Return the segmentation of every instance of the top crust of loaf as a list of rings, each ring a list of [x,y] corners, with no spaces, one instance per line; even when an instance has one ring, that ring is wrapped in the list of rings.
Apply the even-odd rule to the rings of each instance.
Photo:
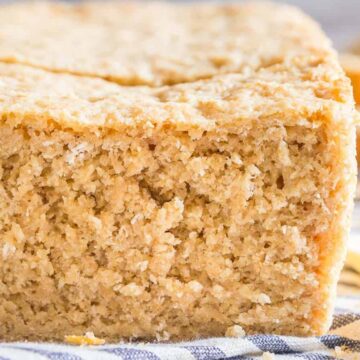
[[[302,58],[305,63],[326,57],[330,51],[329,42],[315,22],[294,7],[266,3],[253,3],[238,5],[214,5],[202,4],[188,5],[157,3],[128,3],[106,2],[73,5],[44,3],[16,4],[2,7],[0,14],[0,60],[21,63],[48,69],[105,78],[123,85],[140,85],[159,86],[194,81],[211,77],[218,74],[252,72],[275,64],[290,63],[295,59]]]
[[[228,130],[249,119],[274,119],[291,124],[305,119],[310,122],[333,121],[353,121],[353,103],[350,84],[340,67],[335,53],[317,24],[293,7],[268,3],[253,3],[238,5],[186,5],[158,3],[116,3],[106,2],[75,5],[42,3],[27,3],[3,6],[0,13],[0,110],[3,115],[30,121],[49,119],[63,126],[75,129],[97,127],[121,129],[135,126],[145,130],[166,126],[182,130],[200,129],[207,130],[219,128]]]

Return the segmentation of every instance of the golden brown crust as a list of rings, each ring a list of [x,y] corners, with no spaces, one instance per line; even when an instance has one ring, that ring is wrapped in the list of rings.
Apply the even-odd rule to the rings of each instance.
[[[174,5],[161,3],[121,4],[108,2],[104,4],[90,3],[77,5],[42,3],[15,4],[3,7],[0,16],[0,61],[13,62],[46,69],[50,72],[19,65],[0,63],[0,104],[4,113],[17,113],[29,118],[50,117],[60,125],[74,128],[95,127],[122,128],[132,126],[147,128],[166,125],[184,128],[199,127],[205,129],[221,126],[232,127],[251,117],[270,118],[284,113],[288,119],[296,121],[299,116],[310,119],[323,107],[338,107],[351,101],[350,88],[340,69],[334,52],[317,24],[293,7],[268,3],[256,3],[241,5]],[[145,86],[120,86],[98,78],[103,78],[125,85],[143,84]],[[154,14],[160,14],[166,21],[161,23]],[[72,76],[65,73],[72,73],[93,76]],[[29,12],[35,12],[38,16],[28,16]],[[182,35],[174,41],[174,33]],[[148,78],[143,77],[145,65]],[[62,31],[71,27],[71,32]],[[26,29],[32,28],[31,35]]]
[[[351,216],[353,208],[353,200],[356,183],[356,160],[355,143],[356,139],[354,126],[334,126],[335,136],[333,140],[335,150],[333,154],[334,159],[332,176],[337,177],[339,181],[334,189],[330,190],[330,196],[332,205],[331,210],[333,217],[327,232],[316,237],[319,244],[320,263],[318,268],[320,283],[320,288],[318,293],[319,299],[319,303],[323,302],[324,306],[320,311],[316,310],[314,313],[313,325],[318,329],[318,334],[324,334],[330,327],[332,320],[332,313],[335,305],[336,291],[336,287],[345,259],[346,254],[348,237],[351,224]],[[340,165],[342,169],[336,167]]]
[[[277,64],[290,63],[297,59],[314,60],[321,59],[329,53],[329,42],[319,29],[318,25],[300,11],[290,6],[267,3],[256,3],[239,5],[216,5],[200,4],[192,5],[161,3],[127,3],[105,2],[99,6],[96,2],[73,5],[42,2],[42,3],[15,4],[3,6],[0,15],[0,60],[21,63],[56,71],[100,77],[125,85],[145,85],[156,86],[194,81],[226,73],[246,73]]]
[[[326,108],[331,112],[336,108],[349,109],[347,121],[352,121],[352,107],[346,104],[351,100],[349,83],[331,57],[329,62],[325,60],[322,64],[302,69],[277,65],[271,69],[265,69],[248,76],[238,74],[222,75],[207,80],[154,89],[146,87],[124,87],[98,79],[62,74],[56,74],[15,64],[0,64],[0,110],[5,114],[13,113],[33,121],[41,119],[50,119],[62,126],[77,129],[100,127],[118,129],[133,127],[147,129],[169,126],[181,129],[199,128],[205,130],[217,127],[230,128],[250,118],[258,117],[264,121],[282,116],[282,121],[297,122],[299,116],[312,121],[328,121],[314,116],[321,110]]]

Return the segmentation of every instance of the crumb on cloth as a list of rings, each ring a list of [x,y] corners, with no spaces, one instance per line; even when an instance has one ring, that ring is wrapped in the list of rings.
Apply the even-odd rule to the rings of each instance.
[[[65,342],[74,345],[101,345],[105,344],[105,339],[98,338],[95,336],[93,332],[88,332],[84,334],[86,335],[66,335],[65,338]]]
[[[264,352],[262,356],[262,360],[274,360],[275,358],[275,354],[270,352]]]
[[[225,336],[230,337],[242,337],[246,335],[246,334],[243,328],[239,325],[236,325],[229,327],[226,332]]]

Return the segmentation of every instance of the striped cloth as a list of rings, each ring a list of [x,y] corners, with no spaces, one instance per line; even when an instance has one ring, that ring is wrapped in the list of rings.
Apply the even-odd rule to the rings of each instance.
[[[161,344],[157,343],[107,345],[88,347],[54,344],[26,343],[0,343],[0,360],[46,360],[120,360],[209,360],[226,359],[230,360],[255,359],[299,359],[320,360],[343,359],[360,360],[360,296],[347,296],[339,297],[336,306],[336,314],[329,334],[321,337],[304,338],[269,335],[262,335],[246,336],[242,338],[216,338],[173,344]]]

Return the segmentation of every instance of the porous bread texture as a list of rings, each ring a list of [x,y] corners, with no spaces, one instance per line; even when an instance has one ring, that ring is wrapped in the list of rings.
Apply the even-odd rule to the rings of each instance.
[[[308,116],[299,118],[300,112],[285,111],[263,119],[247,117],[235,126],[231,114],[217,113],[222,101],[211,96],[206,108],[208,117],[230,120],[221,127],[203,117],[186,122],[148,123],[141,121],[140,100],[132,124],[117,116],[120,132],[112,124],[89,114],[102,114],[108,120],[126,107],[99,106],[110,99],[99,94],[99,80],[52,74],[18,65],[0,65],[1,85],[9,91],[0,91],[0,107],[2,118],[0,142],[2,171],[1,182],[2,211],[1,216],[2,267],[1,337],[6,339],[61,340],[65,334],[82,334],[88,330],[112,342],[120,338],[175,339],[224,335],[229,327],[240,325],[247,333],[264,332],[304,335],[323,333],[329,326],[334,288],[344,253],[354,176],[352,107],[334,99],[314,97],[308,89],[298,89],[297,103]],[[158,106],[158,114],[178,110],[178,119],[187,114],[190,105],[163,101],[184,89],[184,85],[160,90],[162,102]],[[201,99],[216,80],[194,84],[186,86],[188,98]],[[230,99],[243,91],[239,81],[235,91],[228,77],[224,93]],[[299,105],[301,96],[312,98],[313,109]],[[276,110],[277,94],[265,94]],[[64,88],[75,91],[70,97],[61,96]],[[93,101],[93,91],[97,91],[100,100]],[[103,83],[104,92],[114,85]],[[52,95],[45,97],[50,83]],[[87,87],[88,99],[81,97]],[[222,88],[218,79],[216,91]],[[260,103],[266,108],[265,98]]]
[[[22,29],[12,33],[10,23],[0,21],[0,35],[12,34],[16,56],[5,46],[0,45],[0,159],[0,235],[0,338],[7,340],[63,340],[65,335],[81,335],[89,331],[108,341],[132,338],[150,340],[186,339],[239,334],[239,328],[250,334],[260,332],[300,335],[316,335],[324,333],[330,325],[336,283],[344,259],[355,180],[355,150],[354,109],[350,87],[325,37],[310,20],[291,7],[273,5],[150,5],[144,7],[157,13],[161,10],[173,20],[176,31],[193,28],[192,40],[181,39],[168,59],[174,69],[173,76],[153,66],[152,59],[163,59],[163,48],[156,48],[154,57],[144,56],[145,42],[131,55],[126,51],[118,58],[107,55],[107,66],[99,67],[106,47],[101,40],[81,45],[77,54],[67,50],[71,40],[55,29],[77,22],[74,37],[93,34],[90,30],[95,22],[116,29],[111,10],[97,5],[17,5],[4,8],[14,23],[26,21],[25,10],[30,6],[51,21],[39,25],[39,47],[20,48],[27,35]],[[224,29],[225,48],[215,50],[226,59],[233,59],[244,49],[242,66],[207,68],[204,80],[200,80],[210,38],[187,15],[200,11],[199,19],[211,29]],[[126,13],[132,8],[133,20],[126,16],[124,29],[138,40],[144,27],[149,30],[149,44],[156,43],[165,31],[154,27],[153,15],[146,16],[141,4],[113,5]],[[267,35],[274,45],[261,54],[247,38],[258,39],[257,33]],[[151,70],[148,82],[141,78],[141,65],[128,59],[144,60]],[[51,47],[56,41],[63,45],[64,57],[55,57]],[[176,62],[189,53],[190,65],[185,69]],[[115,33],[116,45],[109,39],[109,51],[125,41]],[[243,20],[239,34],[229,31],[240,26],[235,20]],[[267,13],[274,9],[275,22]],[[173,23],[169,21],[164,28],[170,31]],[[200,54],[194,49],[203,43]],[[38,53],[45,54],[40,64]]]
[[[98,336],[114,341],[121,337],[176,339],[224,335],[229,327],[239,323],[247,333],[264,332],[304,335],[324,332],[329,322],[329,286],[333,286],[334,280],[327,277],[334,271],[334,257],[342,256],[344,245],[336,233],[342,229],[337,210],[342,213],[348,201],[341,182],[351,180],[344,177],[345,152],[338,154],[344,144],[324,124],[315,128],[308,122],[298,125],[270,121],[261,123],[254,120],[233,133],[221,134],[209,132],[194,139],[185,131],[164,130],[149,137],[118,133],[97,136],[89,132],[73,133],[51,126],[44,128],[29,125],[13,126],[11,121],[2,124],[0,133],[2,168],[1,200],[4,205],[1,216],[2,232],[2,338],[60,340],[68,333],[82,334],[90,329]],[[343,140],[348,134],[340,134]]]

